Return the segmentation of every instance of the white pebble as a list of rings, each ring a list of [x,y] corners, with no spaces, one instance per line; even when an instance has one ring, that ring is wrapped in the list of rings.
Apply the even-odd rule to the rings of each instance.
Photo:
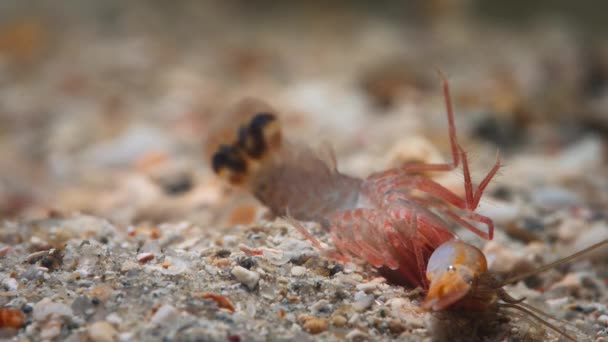
[[[325,314],[331,311],[331,307],[332,307],[329,301],[324,299],[322,299],[317,302],[311,306],[311,310],[314,316],[315,315]]]
[[[129,342],[134,340],[133,335],[135,334],[132,332],[124,332],[120,334],[119,333],[118,340],[121,342]]]
[[[160,307],[152,317],[151,319],[151,323],[159,325],[164,322],[168,321],[172,316],[176,316],[178,313],[177,309],[172,306],[173,305],[165,304]]]
[[[563,188],[557,187],[553,187],[549,186],[547,187],[539,188],[532,192],[532,201],[538,206],[542,208],[549,209],[555,209],[578,205],[581,201],[580,197],[575,193],[569,190]]]
[[[18,288],[18,281],[14,278],[8,278],[3,282],[3,286],[9,291],[16,291]]]
[[[302,266],[293,266],[291,269],[291,274],[294,276],[301,276],[307,273],[307,268]]]
[[[597,319],[597,321],[607,326],[608,326],[608,315],[602,314],[604,315],[600,315]]]
[[[237,278],[237,280],[246,286],[251,290],[252,290],[257,286],[260,276],[258,272],[248,270],[245,268],[240,266],[236,266],[232,269],[231,274]]]
[[[110,323],[118,326],[119,325],[123,322],[123,319],[116,313],[114,312],[106,316],[106,321],[108,321]]]
[[[226,247],[235,247],[237,244],[238,239],[236,236],[232,235],[225,235],[223,238],[223,245]]]
[[[117,337],[117,332],[113,326],[109,322],[103,321],[97,321],[88,327],[87,331],[90,341],[95,342],[114,342]]]
[[[36,321],[42,321],[46,320],[48,316],[52,315],[56,315],[61,317],[70,318],[74,315],[71,308],[65,304],[52,302],[49,298],[45,298],[40,301],[34,305],[33,312],[33,319]]]
[[[366,295],[364,291],[360,291],[356,293],[354,297],[355,301],[353,303],[353,307],[356,311],[361,312],[362,312],[368,309],[372,304],[374,300],[374,296],[372,295]]]
[[[546,302],[548,306],[555,309],[555,308],[559,308],[563,306],[569,302],[569,297],[560,297],[562,298],[550,299],[546,301]]]
[[[378,277],[368,282],[359,284],[356,285],[357,290],[364,291],[364,292],[368,293],[374,290],[381,284],[385,282],[385,279],[383,278]]]

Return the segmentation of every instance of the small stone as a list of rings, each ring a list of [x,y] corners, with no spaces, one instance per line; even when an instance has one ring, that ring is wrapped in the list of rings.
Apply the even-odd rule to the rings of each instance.
[[[367,293],[371,292],[376,289],[377,289],[378,286],[386,281],[384,278],[379,277],[372,280],[368,282],[359,284],[356,285],[357,290],[363,291]]]
[[[337,264],[331,268],[329,269],[329,273],[330,277],[332,277],[337,274],[343,271],[344,270],[342,266],[343,265]]]
[[[367,341],[369,336],[358,329],[353,329],[355,330],[350,331],[345,337],[347,341],[354,342],[358,342]]]
[[[306,274],[307,272],[307,268],[302,266],[293,266],[291,269],[291,274],[294,276],[302,276]]]
[[[52,302],[49,298],[45,298],[35,304],[33,311],[33,319],[36,321],[42,321],[46,320],[48,316],[54,315],[66,318],[70,318],[73,316],[73,312],[71,308],[65,304]]]
[[[163,323],[168,321],[172,316],[174,316],[178,315],[178,312],[176,308],[171,305],[167,304],[165,304],[160,307],[154,314],[150,319],[151,323],[159,325]]]
[[[483,251],[487,258],[488,266],[494,272],[502,274],[508,274],[516,270],[523,272],[533,269],[535,265],[526,256],[526,254],[522,251],[515,250],[507,247],[495,241],[490,241],[484,246]]]
[[[322,299],[321,299],[311,306],[311,309],[312,313],[316,315],[321,314],[325,314],[327,315],[332,309],[332,307],[328,300]]]
[[[390,149],[385,158],[386,158],[385,164],[389,168],[401,167],[408,164],[421,163],[438,164],[444,162],[442,155],[436,147],[428,140],[420,136],[410,136],[400,140]]]
[[[347,322],[347,318],[342,315],[339,314],[337,315],[332,316],[331,321],[332,325],[336,327],[342,327],[346,325],[348,321]]]
[[[251,290],[252,290],[257,286],[260,276],[258,272],[248,270],[241,266],[236,266],[232,269],[231,274],[236,277],[237,280],[246,286]]]
[[[118,314],[114,312],[106,316],[106,321],[107,321],[112,324],[117,326],[121,324],[123,322],[123,318],[118,315]]]
[[[394,334],[401,334],[406,328],[400,321],[396,319],[392,319],[389,323],[389,330]]]
[[[5,246],[1,248],[0,249],[0,257],[4,257],[8,255],[14,249],[10,246]]]
[[[608,326],[608,315],[602,314],[604,315],[600,315],[597,319],[598,322],[606,326]]]
[[[547,300],[546,302],[548,306],[554,309],[559,308],[565,305],[569,302],[569,297],[566,296],[564,297],[552,299]]]
[[[88,327],[87,332],[90,341],[95,342],[114,342],[117,338],[117,332],[115,328],[109,322],[105,321],[97,321]]]
[[[328,326],[328,320],[325,318],[311,317],[305,321],[303,325],[303,329],[309,333],[315,335],[323,332],[327,330]]]
[[[0,308],[0,330],[3,328],[8,328],[19,329],[25,324],[25,319],[24,315],[20,310],[7,308]]]
[[[127,272],[140,267],[137,263],[136,263],[132,261],[128,260],[122,263],[120,271],[123,273]]]
[[[210,299],[214,300],[218,306],[219,307],[227,310],[234,313],[235,309],[234,305],[232,302],[228,297],[221,295],[210,293],[205,293],[201,295],[203,298]]]
[[[3,286],[9,291],[14,291],[18,290],[18,281],[14,278],[8,278],[3,282]]]
[[[579,273],[570,273],[565,276],[559,281],[550,286],[549,291],[553,291],[557,289],[566,289],[569,293],[579,291],[583,287],[582,280],[582,275]]]
[[[374,296],[372,295],[366,295],[364,291],[360,291],[355,294],[354,299],[355,300],[352,305],[355,310],[359,312],[362,312],[366,310],[372,305],[374,300]]]
[[[221,249],[217,251],[215,255],[218,258],[226,258],[231,255],[231,251],[227,249]]]
[[[154,254],[150,253],[141,253],[137,255],[137,261],[140,263],[145,263],[154,259]]]
[[[255,266],[255,261],[250,257],[245,257],[243,258],[239,258],[237,261],[237,262],[240,266],[249,270]]]

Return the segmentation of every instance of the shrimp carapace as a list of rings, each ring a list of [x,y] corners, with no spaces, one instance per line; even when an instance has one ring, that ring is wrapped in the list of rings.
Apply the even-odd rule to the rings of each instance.
[[[523,302],[526,298],[514,299],[502,288],[507,284],[518,281],[568,262],[608,244],[608,238],[572,255],[566,257],[527,273],[503,280],[488,270],[485,256],[478,248],[458,240],[449,241],[437,248],[430,258],[427,267],[427,276],[430,286],[423,304],[423,308],[430,311],[456,310],[465,310],[469,312],[480,312],[497,311],[501,309],[510,309],[517,310],[544,325],[563,336],[575,340],[561,329],[542,317],[558,320],[544,312]]]

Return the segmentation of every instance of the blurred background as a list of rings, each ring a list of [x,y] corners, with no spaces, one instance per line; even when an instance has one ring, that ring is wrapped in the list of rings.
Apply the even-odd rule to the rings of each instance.
[[[261,99],[279,112],[288,138],[315,146],[326,141],[335,147],[342,170],[360,176],[411,160],[436,161],[450,157],[443,100],[435,67],[449,75],[460,139],[471,154],[479,175],[488,170],[499,149],[507,165],[493,190],[495,196],[506,196],[515,189],[527,189],[536,184],[567,184],[573,193],[550,193],[552,199],[567,201],[583,197],[591,208],[606,208],[605,146],[608,129],[608,74],[607,3],[602,1],[484,1],[478,0],[297,2],[251,1],[33,1],[1,1],[0,6],[0,216],[34,218],[76,211],[100,215],[120,224],[188,220],[203,224],[249,223],[259,215],[259,207],[228,188],[212,174],[207,161],[219,143],[234,139],[234,129],[252,112],[254,100],[236,105],[243,98]]]

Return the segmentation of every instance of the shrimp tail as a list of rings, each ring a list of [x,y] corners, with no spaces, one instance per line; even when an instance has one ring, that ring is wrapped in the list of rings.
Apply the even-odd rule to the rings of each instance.
[[[248,124],[240,127],[237,140],[231,145],[223,144],[219,146],[212,158],[212,167],[215,173],[221,177],[227,179],[231,184],[240,185],[248,182],[250,178],[255,176],[266,159],[276,150],[280,148],[282,139],[280,127],[277,119],[275,115],[271,113],[259,113],[253,117]]]
[[[309,221],[321,221],[337,210],[350,208],[355,205],[359,196],[362,180],[340,173],[337,169],[333,152],[327,149],[318,153],[307,147],[284,141],[279,120],[275,113],[263,112],[253,116],[249,123],[239,127],[237,139],[231,144],[220,145],[212,158],[212,167],[215,173],[234,185],[245,187],[263,204],[269,208],[275,215],[284,216],[288,212],[294,219]]]

